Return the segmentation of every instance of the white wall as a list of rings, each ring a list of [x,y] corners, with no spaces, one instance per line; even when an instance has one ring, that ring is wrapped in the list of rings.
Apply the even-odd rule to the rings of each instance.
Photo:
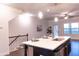
[[[59,27],[59,35],[62,36],[71,36],[72,39],[79,39],[79,34],[64,34],[64,23],[73,23],[78,22],[79,24],[79,17],[75,17],[77,18],[71,18],[66,20],[62,19],[58,19],[60,20],[57,22],[52,21],[54,20],[49,21],[49,27],[50,25],[53,26],[57,24]],[[76,26],[75,24],[74,26]]]
[[[27,21],[25,25],[22,24],[24,23],[20,23],[18,18],[15,19],[10,21],[9,24],[9,31],[10,29],[9,34],[10,36],[21,35],[27,34],[28,32],[29,36],[29,40],[30,39],[33,37],[39,37],[45,35],[47,27],[48,27],[48,21],[46,20],[41,20],[37,18],[33,18],[31,19],[31,23],[30,24],[26,24],[28,23]],[[37,32],[37,28],[36,30],[37,25],[42,25],[42,28],[43,30],[39,32]]]
[[[46,35],[46,30],[48,26],[48,21],[43,19],[44,20],[37,19],[39,18],[33,17],[30,19],[30,25],[29,23],[28,25],[28,21],[24,23],[27,23],[25,24],[20,22],[20,19],[18,19],[18,17],[15,19],[10,21],[9,24],[9,35],[11,36],[20,35],[24,35],[28,33],[29,35],[29,40],[31,40],[33,38],[38,38],[43,36]],[[20,45],[22,42],[27,40],[28,39],[23,39],[21,38],[19,39],[10,46],[10,51],[14,51],[18,45]],[[42,31],[41,32],[37,32],[37,25],[42,25]],[[23,20],[29,20],[29,19],[25,19]],[[29,53],[32,53],[32,50],[30,50],[31,52]],[[24,19],[21,19],[22,20]]]
[[[4,5],[1,5],[0,3],[0,55],[4,55],[9,54],[9,37],[8,39],[9,35],[8,26],[8,21],[12,19],[17,15],[21,12],[20,11],[9,7]]]

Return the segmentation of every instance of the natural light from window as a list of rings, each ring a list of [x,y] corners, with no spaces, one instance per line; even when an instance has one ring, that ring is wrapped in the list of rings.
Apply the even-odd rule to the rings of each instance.
[[[64,26],[64,34],[79,34],[79,23],[65,23]]]

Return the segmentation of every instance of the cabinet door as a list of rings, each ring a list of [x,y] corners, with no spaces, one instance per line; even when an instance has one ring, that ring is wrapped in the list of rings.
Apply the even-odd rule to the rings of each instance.
[[[66,43],[68,44],[66,45],[64,51],[64,55],[67,56],[70,54],[71,50],[71,45],[70,41]]]
[[[67,56],[68,54],[68,46],[65,46],[64,51],[64,56]]]
[[[55,53],[55,56],[64,56],[64,46],[62,49]]]

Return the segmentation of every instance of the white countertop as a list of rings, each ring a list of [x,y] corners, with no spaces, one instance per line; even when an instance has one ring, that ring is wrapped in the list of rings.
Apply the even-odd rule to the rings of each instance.
[[[51,39],[52,38],[48,39],[41,38],[37,39],[40,41],[35,42],[29,41],[23,42],[23,44],[33,46],[42,48],[47,49],[54,50],[55,49],[63,43],[67,41],[70,37],[66,36],[59,36],[58,38],[64,39],[60,41],[54,41],[53,38]]]

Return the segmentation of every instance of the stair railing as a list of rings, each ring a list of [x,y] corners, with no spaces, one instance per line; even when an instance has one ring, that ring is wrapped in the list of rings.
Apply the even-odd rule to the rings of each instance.
[[[22,35],[14,36],[8,37],[10,38],[14,38],[16,39],[12,40],[10,44],[9,45],[9,46],[13,44],[19,37],[23,37],[26,36],[27,38],[27,42],[28,40],[28,32],[26,35]]]

